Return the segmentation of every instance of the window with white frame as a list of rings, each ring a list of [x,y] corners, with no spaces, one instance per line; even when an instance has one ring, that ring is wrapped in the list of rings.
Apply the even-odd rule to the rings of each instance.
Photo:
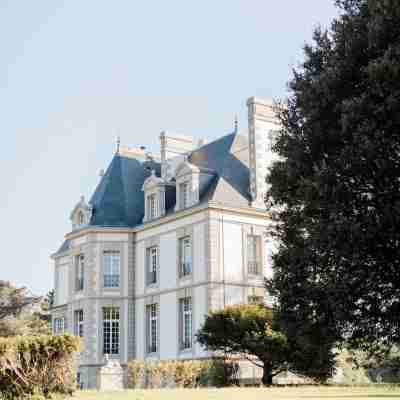
[[[84,317],[83,310],[81,309],[74,311],[74,334],[77,336],[83,337],[84,335]]]
[[[179,239],[179,277],[183,277],[191,275],[192,269],[192,241],[190,236],[186,236]]]
[[[180,209],[183,209],[188,207],[189,199],[189,187],[188,182],[184,182],[179,185],[179,191],[180,201],[179,203]]]
[[[247,264],[249,274],[258,275],[262,275],[261,249],[261,237],[254,235],[247,235]]]
[[[146,279],[147,285],[149,285],[157,283],[157,274],[159,258],[158,251],[158,246],[153,246],[146,249]]]
[[[191,297],[180,298],[179,303],[180,325],[179,330],[180,348],[181,350],[192,349],[192,301]]]
[[[104,307],[103,310],[103,354],[115,355],[119,355],[120,335],[120,313],[118,307]]]
[[[158,307],[157,303],[146,305],[146,337],[147,353],[153,353],[157,352],[158,342]]]
[[[64,333],[64,318],[55,318],[53,322],[53,332],[55,335],[59,335]]]
[[[75,257],[75,268],[76,272],[75,289],[77,291],[82,291],[84,288],[84,254],[80,254]]]
[[[155,194],[151,194],[147,196],[147,205],[148,219],[150,220],[156,218],[156,196]]]
[[[103,283],[105,288],[118,288],[120,284],[120,251],[105,251],[103,254],[104,269],[103,274]]]

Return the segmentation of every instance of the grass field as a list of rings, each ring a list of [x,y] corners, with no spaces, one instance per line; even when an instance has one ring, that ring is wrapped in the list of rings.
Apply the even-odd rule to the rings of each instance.
[[[320,399],[339,400],[348,400],[393,399],[400,399],[400,386],[367,386],[365,387],[293,387],[271,388],[239,388],[217,389],[184,389],[144,390],[130,390],[122,392],[109,392],[83,391],[77,392],[70,400],[207,400],[275,400],[316,400]]]

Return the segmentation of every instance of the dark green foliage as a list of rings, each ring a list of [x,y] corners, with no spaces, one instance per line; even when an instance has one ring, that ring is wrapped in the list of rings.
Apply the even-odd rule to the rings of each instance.
[[[201,329],[197,334],[197,340],[209,350],[214,351],[219,351],[224,354],[237,355],[241,355],[245,357],[256,365],[263,368],[263,384],[272,385],[272,378],[279,373],[288,369],[289,365],[290,350],[286,337],[274,324],[272,310],[266,308],[262,305],[257,305],[241,305],[229,306],[221,310],[215,311],[208,315]]]
[[[41,395],[49,398],[53,393],[71,394],[74,388],[74,378],[72,368],[72,354],[79,349],[79,338],[68,335],[62,336],[39,336],[25,337],[19,336],[11,338],[0,338],[0,399],[26,399],[34,395]]]
[[[316,29],[313,45],[305,46],[305,61],[294,73],[287,106],[281,112],[282,130],[278,136],[275,149],[282,159],[274,164],[268,180],[271,185],[269,193],[276,211],[277,227],[276,233],[281,245],[274,259],[274,277],[272,287],[279,300],[281,317],[289,336],[296,333],[310,343],[308,330],[317,334],[322,348],[344,339],[356,346],[362,342],[369,345],[377,341],[398,342],[400,338],[399,322],[400,306],[400,2],[396,0],[337,0],[342,15],[334,21],[329,32]]]

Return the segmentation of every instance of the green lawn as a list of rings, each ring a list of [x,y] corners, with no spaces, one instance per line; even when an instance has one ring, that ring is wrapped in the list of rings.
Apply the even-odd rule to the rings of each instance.
[[[76,393],[70,400],[182,400],[270,400],[278,399],[293,400],[325,399],[334,400],[345,400],[355,399],[359,400],[380,399],[400,399],[400,387],[380,386],[368,386],[364,387],[293,387],[271,388],[239,388],[217,389],[174,389],[152,390],[130,390],[122,392],[109,392],[81,391]]]

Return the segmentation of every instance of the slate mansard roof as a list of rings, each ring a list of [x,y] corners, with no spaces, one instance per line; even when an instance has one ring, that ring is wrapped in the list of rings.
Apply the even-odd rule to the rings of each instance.
[[[134,227],[142,224],[144,213],[144,194],[142,189],[145,179],[151,174],[151,170],[155,170],[157,176],[161,176],[161,164],[156,161],[143,161],[121,154],[115,154],[106,172],[99,183],[89,203],[93,211],[88,226],[115,227]],[[214,175],[209,185],[203,188],[200,194],[200,203],[209,201],[213,201],[227,205],[242,207],[248,206],[250,201],[249,186],[248,145],[248,138],[237,133],[231,133],[193,151],[188,155],[188,162]],[[167,214],[174,213],[175,197],[166,198]],[[68,250],[71,242],[67,239],[56,253],[60,253]]]

